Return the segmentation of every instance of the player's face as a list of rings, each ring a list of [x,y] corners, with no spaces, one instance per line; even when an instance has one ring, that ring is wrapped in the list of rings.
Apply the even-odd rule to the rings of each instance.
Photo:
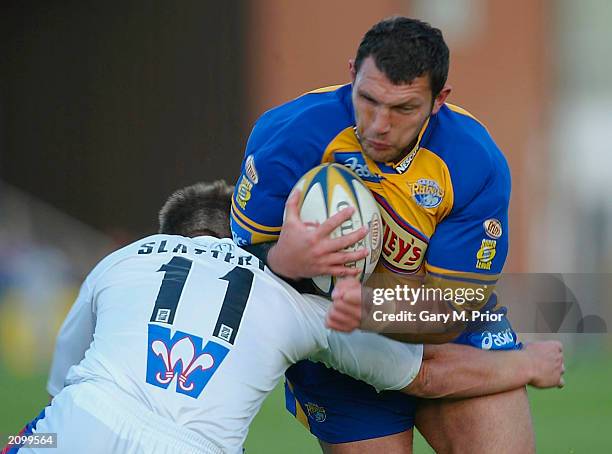
[[[424,124],[432,113],[432,107],[436,112],[439,108],[437,101],[433,103],[429,79],[427,75],[416,78],[410,83],[396,85],[389,80],[384,73],[377,69],[373,57],[367,57],[356,75],[351,62],[351,70],[353,77],[353,91],[352,96],[356,120],[357,131],[364,153],[372,159],[379,162],[397,162],[411,151]]]

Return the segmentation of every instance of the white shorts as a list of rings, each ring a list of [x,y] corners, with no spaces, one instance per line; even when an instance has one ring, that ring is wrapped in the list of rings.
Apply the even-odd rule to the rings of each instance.
[[[54,398],[50,406],[46,408],[44,417],[37,422],[33,433],[57,433],[57,449],[53,449],[53,454],[68,453],[108,454],[133,453],[173,453],[223,454],[223,450],[210,441],[191,431],[142,407],[137,407],[123,396],[111,395],[92,383],[85,382],[66,387]],[[30,453],[49,454],[49,449],[22,448],[19,452]]]

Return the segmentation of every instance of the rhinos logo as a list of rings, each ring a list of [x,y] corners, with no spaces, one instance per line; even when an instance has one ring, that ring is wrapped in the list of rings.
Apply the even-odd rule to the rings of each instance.
[[[325,422],[326,418],[326,413],[325,408],[313,403],[306,403],[306,407],[308,415],[318,423]]]
[[[442,201],[445,193],[436,181],[427,179],[420,179],[415,182],[409,184],[410,192],[416,203],[424,208],[435,208],[439,206]]]

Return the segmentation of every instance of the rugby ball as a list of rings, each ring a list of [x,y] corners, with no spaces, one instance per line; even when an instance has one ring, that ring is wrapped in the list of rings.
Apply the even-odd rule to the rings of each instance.
[[[345,222],[330,235],[334,238],[344,236],[366,225],[369,229],[367,236],[359,242],[345,249],[351,251],[367,247],[369,251],[367,258],[345,265],[360,269],[359,279],[363,282],[370,276],[376,266],[380,256],[382,245],[382,218],[377,204],[373,196],[362,180],[353,172],[345,166],[335,163],[321,165],[312,169],[300,178],[292,190],[300,190],[299,210],[301,221],[315,223],[322,223],[335,214],[345,208],[350,206],[355,207],[355,211],[350,219]],[[331,296],[336,278],[329,276],[320,276],[312,278],[315,288],[324,296]]]

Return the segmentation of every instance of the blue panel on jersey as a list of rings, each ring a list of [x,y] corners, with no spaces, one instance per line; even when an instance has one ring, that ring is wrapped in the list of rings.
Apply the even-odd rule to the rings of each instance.
[[[334,152],[334,161],[344,165],[356,173],[359,177],[365,181],[377,183],[381,181],[381,177],[371,173],[369,169],[362,153],[358,151],[353,152]]]
[[[483,126],[476,120],[466,115],[455,112],[445,106],[430,120],[430,127],[436,129],[436,133],[424,136],[423,146],[435,153],[446,163],[451,177],[453,196],[453,206],[451,212],[437,227],[430,241],[426,258],[429,265],[453,271],[491,274],[498,274],[502,269],[508,252],[508,209],[510,194],[510,173],[505,158]]]
[[[510,186],[510,173],[505,158],[484,126],[472,117],[452,110],[445,105],[440,109],[439,113],[431,118],[428,130],[422,140],[421,145],[439,156],[446,164],[450,173],[454,197],[453,210],[461,210],[470,206],[473,199],[478,196],[490,197],[495,199],[499,197],[509,198]],[[493,175],[496,181],[491,185],[490,179]],[[435,130],[435,134],[429,132]]]
[[[149,323],[148,330],[148,348],[146,382],[152,385],[165,389],[169,387],[172,382],[176,381],[176,392],[187,395],[194,398],[198,398],[202,391],[225,358],[230,349],[212,341],[208,341],[202,350],[203,339],[177,330],[172,336],[171,329]]]
[[[326,147],[341,131],[352,124],[352,108],[346,105],[346,99],[350,94],[350,86],[345,86],[335,91],[305,95],[265,113],[257,122],[249,138],[242,168],[242,173],[237,182],[234,197],[235,210],[232,214],[234,234],[242,243],[257,240],[258,235],[247,235],[248,230],[263,234],[278,234],[278,229],[282,224],[282,217],[287,196],[300,177],[309,170],[320,164]]]

